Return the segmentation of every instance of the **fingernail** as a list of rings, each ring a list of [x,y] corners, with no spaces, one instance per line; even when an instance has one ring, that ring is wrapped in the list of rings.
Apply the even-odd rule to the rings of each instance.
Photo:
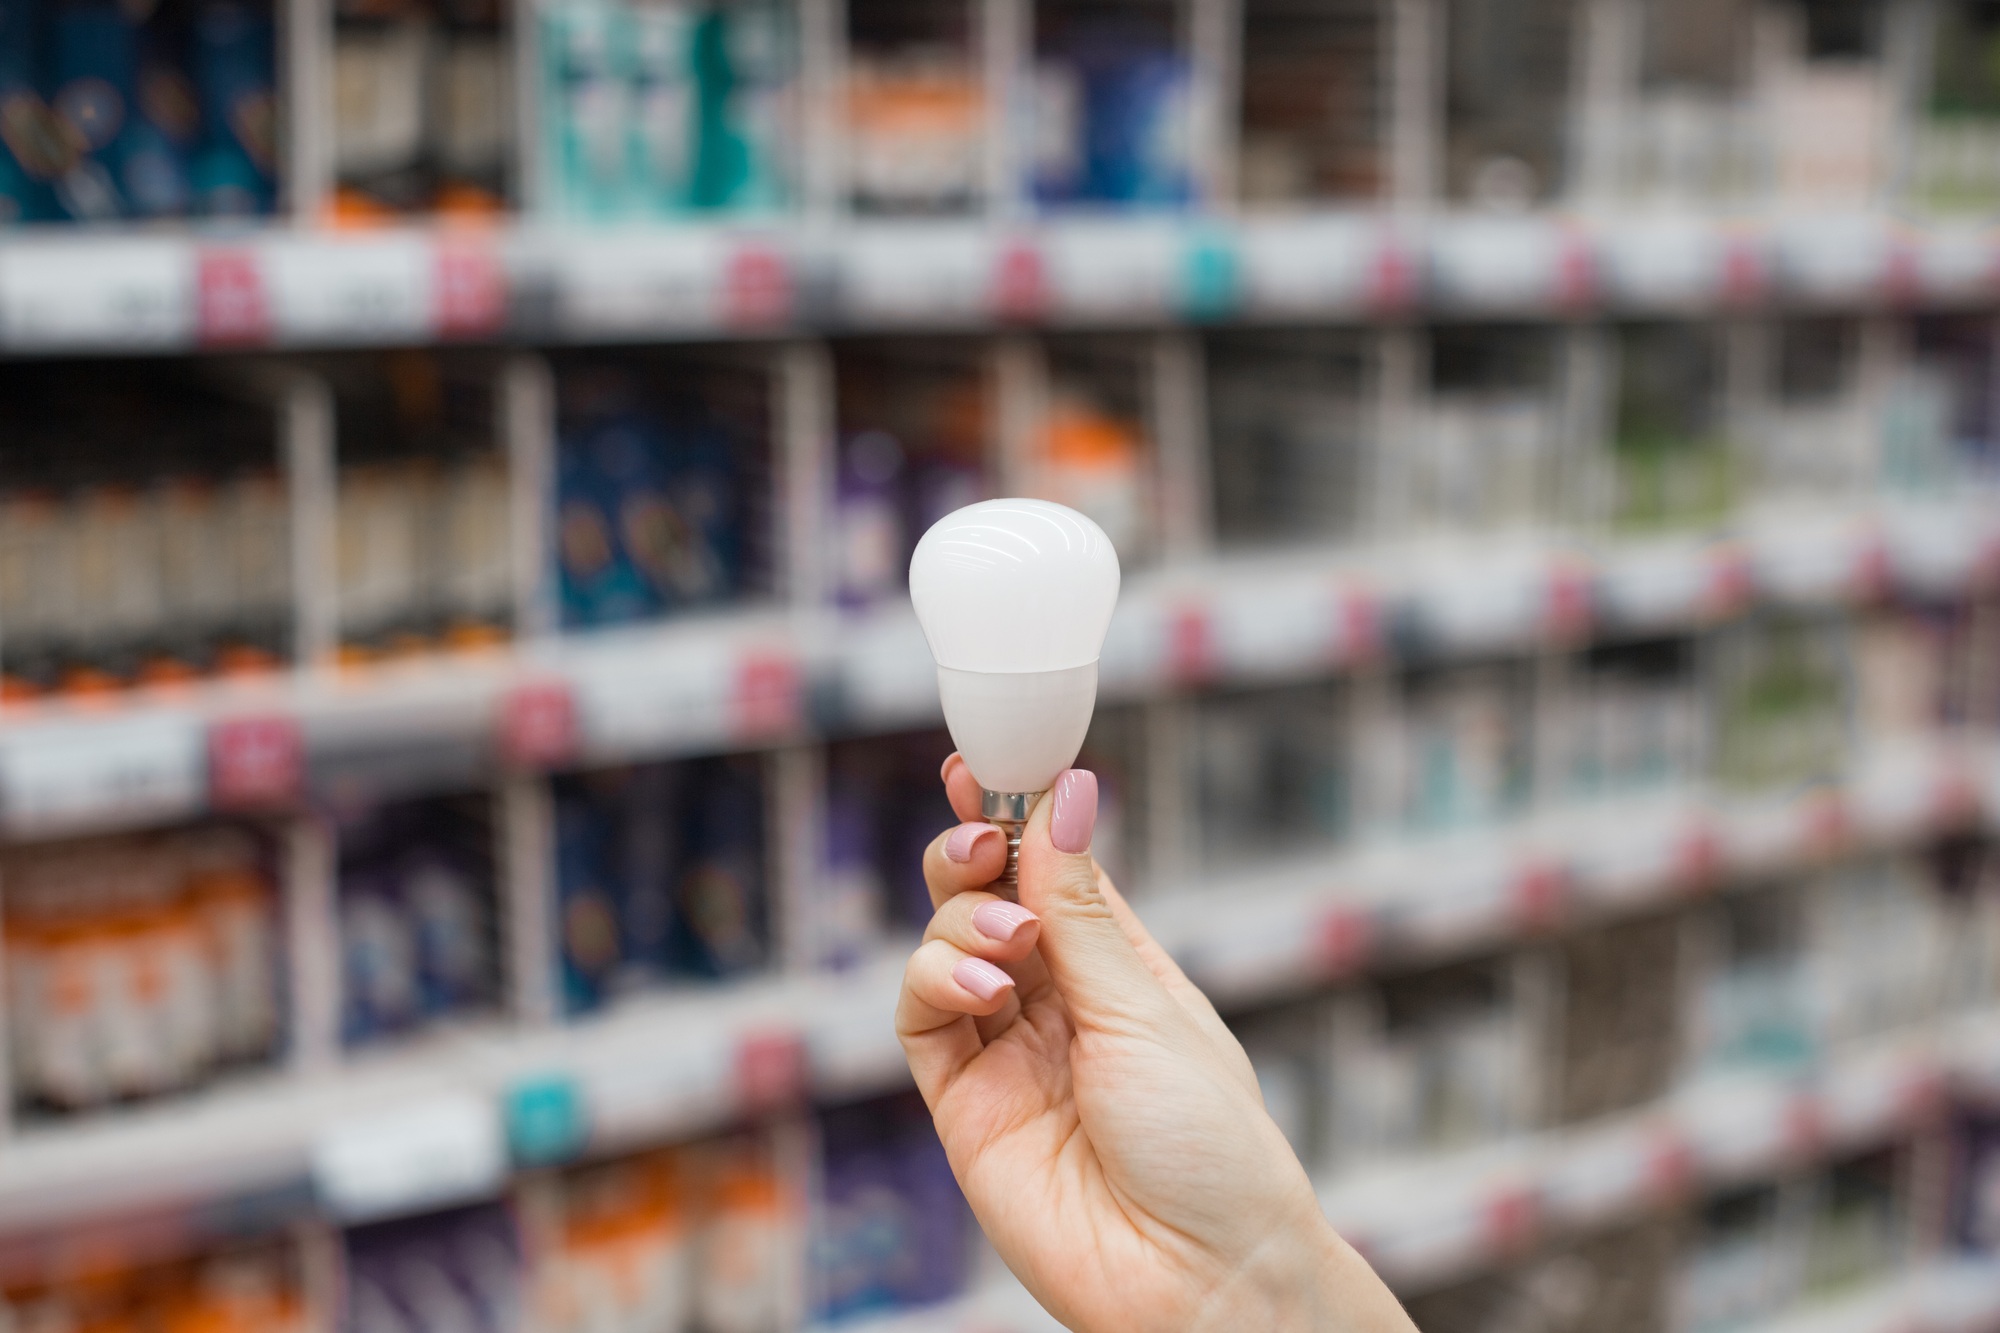
[[[940,769],[940,781],[948,780],[948,776],[954,763],[961,761],[961,754],[954,750],[944,761]]]
[[[1098,787],[1094,772],[1082,769],[1069,769],[1060,775],[1054,787],[1050,829],[1051,840],[1059,851],[1070,854],[1081,854],[1089,851],[1097,815]]]
[[[953,978],[959,985],[982,1001],[989,1001],[1014,984],[1011,976],[992,964],[978,958],[965,958],[955,965],[952,971]]]
[[[980,839],[988,834],[1000,835],[1001,830],[994,825],[983,823],[964,823],[953,829],[946,839],[944,850],[948,859],[961,864],[969,862]]]
[[[1033,912],[1015,903],[996,901],[981,904],[972,912],[972,922],[979,932],[991,939],[1002,942],[1011,940],[1023,925],[1039,920]]]

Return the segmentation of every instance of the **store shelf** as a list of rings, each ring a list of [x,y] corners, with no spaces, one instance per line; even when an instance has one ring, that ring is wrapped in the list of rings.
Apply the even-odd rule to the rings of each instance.
[[[1189,319],[1350,319],[1425,308],[1454,317],[1717,310],[1765,301],[1809,305],[1974,304],[2000,291],[2000,238],[1981,225],[1915,223],[1875,214],[1750,222],[1698,215],[1431,217],[1330,213],[1242,219],[1155,215],[1026,223],[849,221],[830,227],[785,221],[574,231],[537,225],[413,227],[326,233],[288,229],[20,233],[0,245],[0,349],[21,353],[96,351],[157,352],[213,347],[387,345],[516,337],[564,341],[758,336],[787,330],[975,327],[1022,320],[1081,325]]]
[[[939,716],[929,655],[906,602],[854,617],[757,609],[536,642],[511,651],[443,656],[368,668],[304,671],[70,703],[14,705],[0,715],[0,830],[13,837],[56,836],[187,819],[207,813],[284,808],[311,797],[403,794],[484,784],[497,766],[531,769],[754,748],[820,733],[853,734],[935,724]],[[1964,501],[1865,509],[1822,521],[1763,520],[1729,540],[1684,538],[1588,547],[1564,539],[1526,537],[1469,552],[1443,545],[1363,548],[1271,557],[1222,557],[1130,578],[1104,650],[1101,687],[1107,700],[1137,699],[1188,686],[1311,677],[1394,652],[1429,657],[1516,651],[1546,642],[1697,627],[1760,597],[1787,604],[1864,600],[1895,584],[1932,596],[1987,576],[2000,552],[2000,508]]]
[[[1797,1310],[1752,1326],[1750,1333],[1982,1333],[2000,1326],[2000,1267],[1987,1258],[1940,1259],[1857,1290],[1819,1300]]]
[[[194,1206],[235,1196],[314,1199],[342,1218],[387,1215],[495,1192],[513,1167],[689,1137],[807,1095],[829,1102],[905,1087],[908,1075],[891,1024],[905,950],[893,948],[849,971],[658,993],[569,1026],[529,1030],[492,1026],[435,1034],[403,1049],[359,1054],[332,1070],[244,1077],[171,1101],[26,1128],[0,1157],[0,1232],[114,1212]],[[1705,890],[1740,869],[1816,865],[1839,840],[1891,842],[2000,810],[2000,754],[1929,743],[1880,754],[1846,786],[1755,804],[1675,791],[1618,807],[1577,808],[1520,827],[1372,849],[1142,903],[1155,934],[1225,1004],[1272,999],[1373,966],[1434,961],[1551,929],[1572,914],[1631,908]],[[1867,1076],[1821,1083],[1809,1123],[1831,1140],[1866,1131],[1901,1112],[1903,1092],[1936,1085],[1936,1061],[1905,1066],[1900,1052],[1883,1064],[1843,1063]],[[1691,1103],[1681,1127],[1703,1169],[1755,1171],[1780,1148],[1759,1136],[1790,1106],[1769,1081],[1719,1103],[1720,1138],[1702,1141],[1704,1103]],[[1371,1253],[1398,1272],[1426,1272],[1431,1248],[1466,1244],[1370,1223]],[[1974,1086],[2000,1085],[2000,1023],[1956,1041]],[[1591,1187],[1550,1184],[1557,1208],[1588,1211]],[[1565,1145],[1562,1160],[1586,1163],[1617,1149],[1597,1143]],[[1472,1167],[1445,1167],[1455,1179],[1472,1180]]]

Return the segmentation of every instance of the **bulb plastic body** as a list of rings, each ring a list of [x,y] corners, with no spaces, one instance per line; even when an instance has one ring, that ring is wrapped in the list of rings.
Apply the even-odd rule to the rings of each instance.
[[[1012,885],[1019,830],[1035,795],[1047,790],[1079,754],[1094,709],[1099,656],[1120,585],[1120,569],[1110,540],[1095,522],[1075,511],[1046,501],[1006,498],[968,506],[940,519],[918,543],[909,569],[912,600],[936,663],[940,698],[951,735],[973,776],[987,794],[987,817],[1007,829],[1011,847],[1002,892]]]

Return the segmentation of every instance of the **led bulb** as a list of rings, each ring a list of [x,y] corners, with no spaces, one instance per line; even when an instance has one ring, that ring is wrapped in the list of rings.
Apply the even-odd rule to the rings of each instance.
[[[941,701],[953,740],[983,792],[984,816],[1007,830],[1010,854],[1002,888],[1012,888],[1020,828],[1037,798],[1078,755],[1094,708],[1099,655],[1119,590],[1120,570],[1110,539],[1091,519],[1059,504],[1029,499],[999,499],[964,507],[939,520],[919,541],[911,561],[909,589],[936,664]]]

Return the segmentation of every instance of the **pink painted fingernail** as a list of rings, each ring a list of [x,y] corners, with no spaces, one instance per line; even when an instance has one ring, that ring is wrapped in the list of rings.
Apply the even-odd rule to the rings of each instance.
[[[1098,786],[1094,772],[1082,769],[1068,769],[1059,776],[1054,787],[1050,829],[1051,840],[1058,850],[1071,855],[1089,852],[1097,814]]]
[[[953,978],[959,985],[982,1001],[990,1001],[1015,983],[1007,973],[992,964],[978,958],[965,958],[955,965],[952,971]]]
[[[1039,920],[1033,912],[1015,903],[1003,901],[981,903],[972,913],[971,918],[976,930],[993,940],[1003,942],[1011,940],[1022,926]]]
[[[994,825],[983,823],[964,823],[953,829],[946,839],[944,850],[948,859],[961,864],[969,862],[979,841],[988,834],[999,835],[1002,831]]]

